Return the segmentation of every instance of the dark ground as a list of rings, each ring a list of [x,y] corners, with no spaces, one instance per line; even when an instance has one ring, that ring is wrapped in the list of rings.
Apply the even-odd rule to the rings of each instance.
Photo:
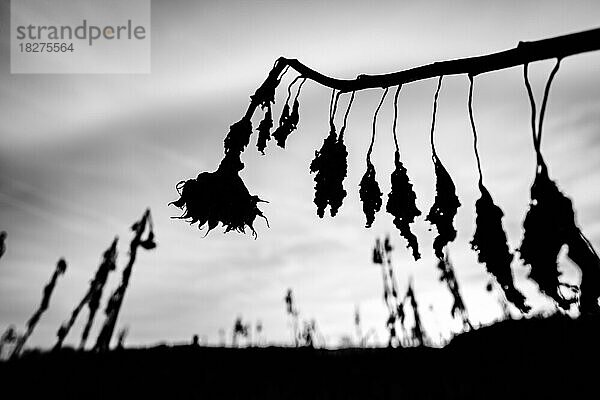
[[[0,398],[76,399],[157,398],[167,399],[186,398],[243,399],[444,399],[509,399],[600,398],[600,374],[597,369],[600,352],[600,317],[587,317],[574,320],[559,315],[544,319],[540,318],[506,321],[455,337],[446,348],[370,349],[321,350],[271,347],[238,349],[184,346],[161,346],[143,349],[129,349],[102,354],[96,354],[65,349],[58,353],[29,352],[22,359],[11,362],[0,363]]]

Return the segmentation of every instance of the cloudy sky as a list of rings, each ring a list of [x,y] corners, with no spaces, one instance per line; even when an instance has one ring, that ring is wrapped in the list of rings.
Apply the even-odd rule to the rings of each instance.
[[[433,234],[422,218],[414,225],[424,257],[415,264],[395,230],[390,216],[380,211],[373,227],[365,230],[358,190],[374,112],[382,90],[358,92],[348,122],[349,175],[344,184],[349,193],[337,218],[317,218],[309,164],[327,133],[330,90],[307,81],[300,96],[300,124],[283,151],[271,142],[265,157],[249,146],[243,158],[246,165],[243,176],[250,191],[271,202],[263,206],[272,228],[257,220],[258,238],[215,230],[208,236],[181,221],[169,219],[179,211],[166,205],[177,198],[175,183],[216,167],[222,155],[222,141],[228,129],[245,112],[249,98],[279,56],[295,58],[328,75],[343,78],[396,71],[439,60],[476,55],[512,48],[521,40],[534,40],[598,27],[600,4],[596,1],[413,2],[271,1],[152,1],[152,72],[148,74],[11,75],[9,49],[9,1],[1,0],[0,23],[0,230],[8,231],[7,252],[0,262],[0,330],[14,323],[20,330],[40,301],[42,289],[60,256],[66,258],[69,268],[59,282],[50,307],[30,340],[30,345],[48,347],[54,343],[56,330],[85,292],[103,251],[117,234],[120,238],[119,270],[110,277],[108,292],[118,284],[131,235],[127,228],[150,206],[154,218],[158,249],[139,254],[118,326],[129,326],[129,344],[188,341],[194,333],[218,344],[220,328],[230,332],[237,315],[249,322],[262,321],[267,341],[290,342],[290,329],[283,300],[287,288],[293,288],[302,318],[315,318],[329,345],[335,345],[343,335],[352,335],[354,306],[359,306],[364,329],[375,328],[381,341],[387,339],[380,270],[371,263],[371,249],[375,239],[389,233],[395,246],[394,263],[403,289],[412,275],[426,328],[434,339],[461,328],[449,315],[452,298],[439,281],[431,248]],[[565,58],[554,83],[547,112],[543,147],[552,176],[575,203],[579,225],[598,249],[600,245],[600,129],[600,52]],[[505,214],[504,224],[513,250],[520,242],[535,162],[529,132],[529,107],[520,67],[476,77],[474,103],[485,182]],[[468,245],[473,233],[477,178],[467,111],[468,77],[445,77],[439,100],[436,137],[439,155],[454,179],[462,205],[455,220],[459,236],[449,249],[472,322],[488,323],[501,315],[495,296],[484,291],[488,278]],[[418,196],[418,205],[425,215],[433,201],[434,180],[428,138],[436,78],[406,85],[400,94],[398,127],[404,160]],[[393,163],[391,128],[393,107],[390,93],[380,113],[373,159],[382,190],[387,194]],[[537,311],[552,307],[526,278],[528,270],[516,260],[512,265],[518,284]],[[539,101],[552,60],[530,66],[530,76]],[[274,113],[277,119],[286,94],[284,89],[295,74],[289,72],[278,92]],[[563,261],[565,280],[578,281],[578,271]],[[66,342],[77,343],[82,327],[80,320]]]

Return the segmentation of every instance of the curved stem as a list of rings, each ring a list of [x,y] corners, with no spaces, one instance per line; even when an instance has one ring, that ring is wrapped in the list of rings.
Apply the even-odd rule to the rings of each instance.
[[[524,64],[524,80],[528,95],[531,107],[531,120],[532,136],[534,147],[539,157],[539,148],[537,138],[535,122],[536,122],[536,105],[535,100],[528,76],[528,64]]]
[[[288,95],[286,99],[286,104],[288,104],[291,98],[291,89],[292,87],[298,80],[303,78],[302,75],[298,75],[288,86],[288,87],[287,91]],[[305,80],[307,79],[305,78],[304,78]]]
[[[548,98],[551,84],[560,66],[561,58],[558,58],[554,67],[549,76],[545,89],[542,103],[540,113],[538,124],[537,139],[537,143],[538,149],[541,149],[542,129],[543,122]]]
[[[477,165],[479,176],[479,186],[483,186],[483,177],[481,167],[480,157],[479,155],[477,143],[478,143],[478,138],[477,134],[474,120],[472,104],[473,96],[473,88],[474,84],[473,80],[473,76],[469,75],[470,84],[469,88],[468,105],[469,114],[473,135],[473,141],[474,139],[473,145],[476,158]]]
[[[380,87],[384,88],[445,75],[468,74],[475,75],[509,68],[547,59],[562,58],[572,55],[593,51],[600,50],[600,28],[531,42],[519,42],[515,48],[508,50],[480,56],[438,62],[388,74],[376,75],[360,75],[356,79],[348,80],[332,78],[306,66],[298,60],[280,57],[263,85],[258,90],[271,83],[271,77],[279,77],[282,71],[290,67],[306,78],[327,87],[345,92],[349,92]],[[246,111],[245,118],[250,119],[258,105],[258,100],[253,100]]]
[[[444,75],[469,74],[473,76],[489,72],[513,67],[537,61],[556,58],[562,58],[572,55],[592,51],[600,50],[600,28],[536,41],[524,42],[519,42],[515,48],[486,55],[443,61],[392,73],[377,75],[360,75],[356,79],[348,80],[332,78],[322,74],[308,67],[295,59],[279,58],[286,64],[304,76],[324,86],[348,92],[380,87],[384,88]]]
[[[378,113],[383,103],[388,92],[389,88],[386,88],[377,107],[373,118],[372,131],[372,135],[370,145],[367,154],[367,163],[369,163],[375,139],[376,131],[376,122]]]
[[[341,95],[341,91],[340,93],[339,90],[335,96],[335,100],[333,102],[333,106],[330,117],[330,124],[334,125],[334,120],[337,109],[337,107],[340,95]]]
[[[351,97],[348,103],[346,111],[344,115],[343,124],[340,133],[340,138],[342,138],[346,128],[347,124],[347,120],[349,113],[351,107],[354,100],[355,94],[355,92],[352,92]]]
[[[394,114],[393,125],[392,129],[394,142],[397,154],[398,152],[399,154],[399,144],[398,144],[396,128],[397,126],[398,104],[398,99],[400,91],[402,87],[401,83],[397,88],[394,98]]]
[[[333,118],[333,107],[335,96],[336,89],[332,89],[332,92],[330,100],[329,111],[329,119],[330,123],[332,122]]]
[[[437,105],[439,94],[441,87],[443,76],[443,75],[439,77],[438,82],[437,88],[434,97],[433,111],[432,118],[432,122],[430,134],[430,139],[432,150],[432,156],[433,158],[437,158],[437,154],[435,149],[434,138],[434,133],[436,117],[437,109]]]
[[[303,78],[302,82],[299,85],[295,96],[294,101],[297,101],[301,90],[303,86],[307,79],[308,78]]]

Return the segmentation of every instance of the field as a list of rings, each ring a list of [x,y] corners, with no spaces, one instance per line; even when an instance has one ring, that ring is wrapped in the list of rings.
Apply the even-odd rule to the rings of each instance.
[[[597,398],[597,361],[600,354],[600,317],[574,318],[556,315],[551,317],[504,321],[457,336],[444,348],[349,348],[336,350],[276,347],[228,348],[189,346],[161,346],[146,348],[130,348],[103,353],[79,352],[66,348],[59,352],[28,352],[21,359],[0,364],[3,393],[19,393],[21,398],[101,399],[131,398],[298,399],[434,399]]]

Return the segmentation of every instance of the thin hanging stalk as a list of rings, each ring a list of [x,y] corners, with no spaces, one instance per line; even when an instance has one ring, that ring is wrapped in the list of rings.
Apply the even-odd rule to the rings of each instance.
[[[524,233],[519,252],[524,264],[531,266],[529,277],[537,283],[541,292],[552,298],[560,308],[567,310],[577,301],[576,294],[577,288],[559,281],[561,273],[558,268],[558,255],[564,245],[568,246],[567,256],[578,266],[582,273],[579,301],[579,308],[582,313],[600,313],[598,302],[600,295],[600,259],[590,242],[585,237],[577,225],[571,200],[560,191],[554,181],[549,178],[548,170],[541,152],[541,144],[543,121],[552,81],[560,66],[561,59],[559,57],[546,83],[538,124],[536,133],[535,116],[536,112],[535,101],[528,77],[528,65],[524,65],[524,79],[532,111],[531,125],[533,142],[536,153],[536,174],[531,190],[531,200],[529,209],[523,223]],[[560,288],[572,289],[571,297],[565,297]]]
[[[430,139],[432,151],[432,158],[436,179],[436,193],[434,203],[425,219],[437,228],[437,234],[433,243],[434,252],[438,259],[443,260],[444,256],[443,251],[447,244],[455,240],[457,233],[453,225],[453,221],[458,209],[461,205],[456,193],[455,186],[449,174],[441,162],[437,154],[435,147],[434,136],[438,97],[441,87],[443,76],[440,76],[434,98],[432,121],[430,135]]]
[[[416,195],[407,173],[407,171],[400,159],[400,153],[396,131],[398,110],[398,96],[401,89],[401,85],[399,85],[396,91],[394,99],[394,110],[393,129],[392,129],[395,147],[395,159],[394,157],[395,168],[391,176],[391,190],[388,196],[386,211],[390,214],[394,216],[393,223],[400,232],[401,236],[405,238],[407,242],[407,248],[411,248],[413,257],[416,262],[420,257],[417,238],[411,230],[410,225],[421,214],[416,205]]]
[[[88,323],[90,326],[99,305],[100,298],[107,280],[109,273],[116,269],[116,261],[117,251],[116,249],[118,238],[115,238],[109,248],[104,252],[102,261],[93,279],[90,283],[90,287],[82,299],[71,313],[70,319],[62,324],[57,333],[57,341],[54,347],[55,351],[62,347],[63,343],[75,322],[79,314],[85,305],[88,305],[90,313],[86,327],[89,333]]]
[[[366,157],[366,171],[361,180],[359,194],[363,205],[363,209],[366,219],[365,227],[370,228],[374,221],[376,213],[380,210],[382,203],[382,193],[376,180],[376,172],[374,166],[371,161],[371,154],[373,149],[376,133],[376,122],[378,113],[384,101],[389,89],[386,87],[373,117],[372,134],[369,148]]]
[[[486,266],[487,271],[495,277],[507,300],[524,313],[528,312],[530,308],[525,302],[525,296],[515,288],[511,266],[513,255],[509,249],[506,234],[502,225],[503,212],[494,202],[489,192],[483,183],[483,177],[477,143],[478,138],[474,120],[472,103],[473,99],[473,77],[469,76],[470,81],[468,103],[469,116],[473,135],[473,145],[479,176],[478,184],[481,195],[475,204],[476,218],[476,226],[474,236],[470,243],[473,250],[478,253],[478,261]]]
[[[25,332],[18,340],[11,356],[11,358],[15,358],[20,355],[27,341],[33,332],[43,313],[48,309],[52,295],[58,279],[62,275],[66,272],[67,266],[65,261],[62,257],[57,264],[50,280],[44,287],[42,300],[38,308],[27,322],[27,327]]]
[[[100,351],[105,351],[109,350],[110,342],[113,335],[124,298],[125,293],[129,284],[133,266],[136,259],[138,246],[148,250],[155,248],[154,235],[150,210],[151,209],[147,209],[140,220],[134,223],[131,229],[134,233],[134,237],[130,244],[129,260],[127,265],[123,270],[121,282],[112,294],[107,303],[105,311],[106,318],[96,342],[93,350]],[[148,233],[146,238],[142,240],[142,236],[147,229]]]

